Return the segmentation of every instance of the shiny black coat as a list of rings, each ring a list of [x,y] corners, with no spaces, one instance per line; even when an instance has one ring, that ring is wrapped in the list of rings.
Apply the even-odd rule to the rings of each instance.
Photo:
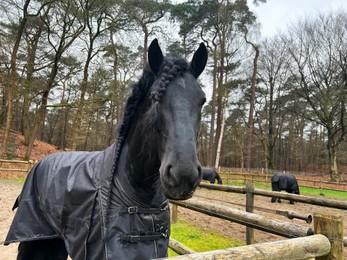
[[[283,190],[289,193],[298,194],[300,194],[299,187],[298,183],[294,175],[293,175],[289,173],[277,173],[272,176],[271,180],[272,184],[272,191],[279,191],[279,192]],[[281,200],[276,198],[272,198],[271,202],[276,202],[277,199],[280,204]],[[289,202],[292,204],[295,202],[291,201]]]
[[[203,177],[203,181],[204,180],[210,181],[211,184],[214,184],[217,179],[218,184],[222,185],[222,180],[216,170],[212,168],[204,168],[206,167],[202,168]]]

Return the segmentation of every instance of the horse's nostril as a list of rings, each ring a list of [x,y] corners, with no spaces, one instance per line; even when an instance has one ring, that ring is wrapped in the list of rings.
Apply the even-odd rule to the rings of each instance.
[[[198,169],[198,173],[199,179],[202,175],[202,168],[199,164]]]
[[[177,181],[175,175],[173,171],[173,167],[170,163],[169,165],[167,165],[165,169],[165,173],[164,173],[168,182],[171,186],[175,186]]]
[[[172,165],[169,165],[166,167],[165,174],[168,178],[171,178],[172,172],[171,174]]]

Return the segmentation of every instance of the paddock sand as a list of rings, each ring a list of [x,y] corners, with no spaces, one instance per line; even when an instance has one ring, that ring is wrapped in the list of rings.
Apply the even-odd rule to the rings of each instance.
[[[15,200],[22,188],[22,183],[10,180],[0,180],[0,259],[5,260],[15,260],[17,251],[18,244],[12,244],[4,247],[3,242],[7,234],[10,225],[15,214],[11,209]],[[246,227],[239,224],[209,216],[187,209],[179,207],[178,218],[186,219],[206,228],[218,231],[223,234],[245,242]],[[259,196],[255,196],[255,205],[262,208],[273,209],[292,212],[303,216],[312,215],[316,212],[330,212],[334,214],[341,214],[344,219],[344,233],[347,237],[347,212],[345,211],[299,203],[292,205],[286,200],[282,200],[282,204],[276,203],[271,203],[269,198]],[[230,206],[239,209],[244,210],[245,206],[245,195],[232,193],[224,193],[198,188],[195,194],[201,199],[211,202],[211,198],[218,204]],[[290,220],[283,216],[269,213],[255,209],[254,213],[272,218],[294,223],[313,228],[313,223],[307,224],[305,221],[296,219]],[[255,230],[254,238],[256,243],[260,243],[264,242],[287,239],[286,238],[261,231]],[[347,259],[347,249],[345,246],[344,253],[344,259]]]

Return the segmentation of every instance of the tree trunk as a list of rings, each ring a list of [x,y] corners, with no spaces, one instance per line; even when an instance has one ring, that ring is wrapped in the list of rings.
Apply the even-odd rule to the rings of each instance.
[[[41,125],[45,117],[46,112],[49,93],[52,87],[53,87],[54,81],[58,71],[58,63],[61,58],[62,54],[62,50],[58,50],[56,54],[49,78],[46,85],[41,98],[41,104],[36,116],[34,126],[31,134],[29,143],[25,155],[25,159],[30,159],[30,158],[34,144],[35,141],[38,135],[40,128]]]
[[[335,146],[330,144],[332,143],[328,141],[327,150],[328,150],[329,160],[329,171],[331,179],[331,181],[335,182],[339,182],[341,177],[338,171],[337,164],[337,150]]]
[[[37,114],[33,129],[31,135],[31,136],[25,155],[25,159],[28,160],[29,160],[31,155],[35,140],[39,133],[40,128],[44,118],[45,118],[46,111],[47,105],[48,97],[50,90],[45,90],[43,93],[41,100],[41,105]]]
[[[256,79],[257,73],[257,63],[259,55],[259,46],[256,45],[250,42],[246,39],[247,43],[252,45],[252,46],[255,51],[255,56],[253,62],[253,72],[251,82],[251,89],[250,104],[249,115],[247,125],[246,149],[246,169],[250,169],[252,165],[252,161],[253,141],[254,117],[255,95],[256,91],[257,77]]]
[[[222,123],[223,119],[223,107],[225,91],[224,82],[224,73],[225,53],[225,35],[226,34],[222,33],[219,37],[220,41],[220,61],[218,75],[219,73],[218,81],[217,86],[218,84],[217,95],[217,118],[216,127],[215,140],[215,144],[218,144],[219,139],[220,139]],[[215,159],[216,153],[217,151],[215,150],[213,155]],[[215,149],[217,148],[216,146]]]
[[[41,18],[38,28],[32,41],[30,43],[28,38],[28,52],[27,73],[26,78],[24,86],[23,97],[23,105],[22,110],[21,129],[22,133],[24,136],[24,144],[27,145],[29,144],[30,134],[29,124],[30,118],[29,114],[30,104],[31,99],[30,96],[30,90],[32,86],[33,82],[33,77],[35,66],[35,59],[37,51],[38,43],[42,33],[44,24]]]
[[[89,66],[93,56],[94,44],[95,39],[96,39],[99,34],[99,29],[98,31],[94,36],[90,35],[93,34],[90,32],[89,42],[89,46],[87,47],[88,51],[87,57],[86,60],[83,71],[83,78],[80,90],[81,92],[79,103],[74,121],[73,121],[71,137],[69,143],[69,148],[72,150],[76,150],[78,143],[79,135],[79,131],[81,127],[83,108],[84,110],[85,100],[85,94],[86,94],[89,82]]]
[[[270,96],[268,112],[268,128],[267,147],[267,159],[266,168],[273,169],[274,169],[274,142],[274,111],[273,106],[274,106],[273,102],[274,88],[274,84],[271,77],[269,84],[270,86]]]
[[[215,112],[216,102],[216,95],[217,75],[217,46],[215,45],[214,44],[213,59],[214,64],[213,69],[213,87],[211,103],[211,116],[210,129],[209,136],[208,155],[208,165],[213,165],[214,151],[214,136],[215,130],[214,132],[215,124],[215,116],[216,110]]]
[[[141,24],[143,30],[144,36],[143,54],[143,67],[144,69],[147,63],[147,59],[148,45],[148,40],[149,34],[148,29],[146,25],[147,24]]]
[[[82,118],[81,120],[83,110],[84,108],[85,95],[88,85],[88,72],[84,70],[84,76],[81,87],[81,93],[78,107],[76,113],[76,114],[71,130],[71,136],[69,142],[69,149],[74,150],[72,151],[76,150],[77,144],[78,144],[79,132],[81,125]]]
[[[216,157],[214,168],[217,169],[219,168],[220,158],[222,143],[223,138],[224,134],[225,121],[224,116],[224,111],[222,114],[222,119],[221,130],[218,142],[217,144]]]
[[[7,101],[8,103],[6,115],[6,121],[3,139],[1,148],[0,152],[0,156],[7,153],[7,149],[10,130],[11,130],[12,122],[13,99],[15,91],[16,85],[16,81],[17,67],[16,69],[17,55],[18,51],[20,42],[27,22],[27,18],[28,14],[27,12],[30,0],[26,0],[23,9],[23,17],[20,22],[16,37],[15,43],[11,54],[11,58],[10,62],[11,66],[10,73],[10,78],[9,83],[7,89]]]

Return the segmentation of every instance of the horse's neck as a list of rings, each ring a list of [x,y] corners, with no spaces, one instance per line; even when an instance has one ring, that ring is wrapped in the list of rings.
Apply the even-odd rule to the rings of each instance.
[[[153,205],[162,203],[165,198],[160,188],[159,181],[159,165],[156,159],[148,163],[148,154],[141,151],[142,147],[142,141],[143,137],[135,137],[125,141],[122,149],[117,167],[117,173],[114,179],[113,188],[118,190],[116,192],[120,198],[117,199],[124,201],[128,204],[126,201],[132,201],[138,204]]]

